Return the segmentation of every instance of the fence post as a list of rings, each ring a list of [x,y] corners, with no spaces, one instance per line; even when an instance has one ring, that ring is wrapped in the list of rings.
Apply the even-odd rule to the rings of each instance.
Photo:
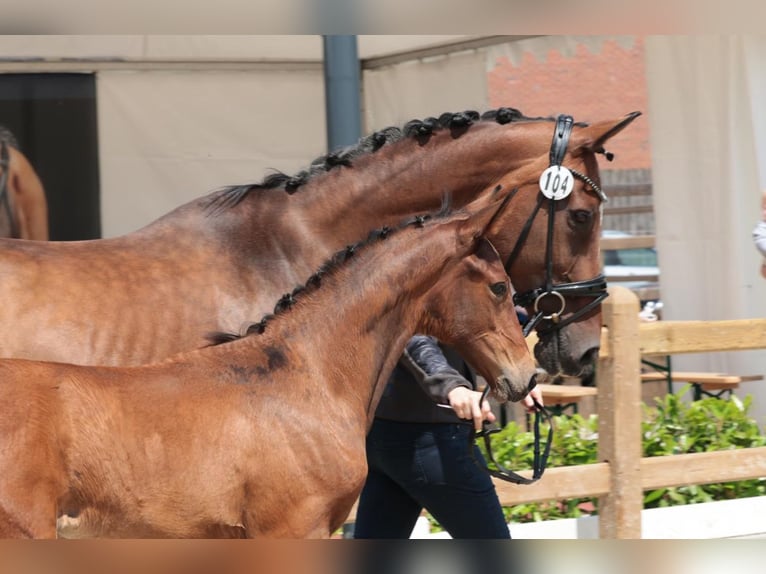
[[[633,539],[641,537],[641,512],[643,505],[640,471],[641,447],[641,404],[639,318],[639,302],[635,294],[626,288],[617,286],[609,288],[610,296],[603,306],[603,316],[609,343],[609,356],[600,360],[597,372],[599,429],[598,450],[598,460],[609,463],[610,473],[610,494],[599,498],[599,534],[601,539]]]

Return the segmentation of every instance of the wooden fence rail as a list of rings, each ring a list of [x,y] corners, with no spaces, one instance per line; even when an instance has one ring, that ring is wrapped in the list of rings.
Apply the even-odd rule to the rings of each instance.
[[[683,485],[750,479],[766,476],[766,447],[647,458],[641,458],[641,355],[666,355],[766,348],[766,319],[719,321],[664,321],[641,323],[638,316],[639,302],[635,294],[623,287],[612,287],[604,306],[604,330],[597,378],[599,427],[598,463],[549,469],[540,481],[531,486],[518,486],[500,481],[495,482],[502,504],[510,505],[556,499],[599,497],[599,535],[605,539],[641,538],[641,514],[644,490]]]

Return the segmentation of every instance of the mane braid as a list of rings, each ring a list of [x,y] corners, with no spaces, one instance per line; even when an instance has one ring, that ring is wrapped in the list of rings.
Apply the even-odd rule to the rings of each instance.
[[[270,322],[294,307],[298,300],[318,290],[321,286],[324,278],[334,273],[343,266],[360,250],[392,236],[393,234],[409,227],[424,227],[427,222],[440,220],[446,218],[454,213],[450,208],[448,197],[445,197],[442,207],[439,211],[432,214],[419,215],[406,219],[394,228],[387,226],[371,231],[365,240],[349,245],[335,253],[312,275],[308,278],[305,284],[296,286],[292,292],[284,294],[276,304],[273,313],[265,315],[258,323],[250,323],[243,334],[219,332],[208,333],[205,338],[210,342],[208,346],[214,346],[234,341],[251,335],[264,333]]]
[[[458,137],[473,125],[482,122],[497,123],[503,125],[514,122],[539,121],[555,121],[556,117],[526,117],[517,108],[501,107],[481,114],[473,110],[443,113],[437,118],[431,116],[421,120],[415,119],[408,122],[401,128],[393,126],[382,129],[360,139],[357,144],[336,150],[317,158],[305,169],[292,176],[276,170],[264,177],[261,183],[244,184],[226,187],[221,189],[207,200],[205,207],[213,214],[236,206],[252,193],[270,190],[281,190],[292,195],[315,177],[337,168],[351,168],[356,158],[374,153],[383,147],[408,138],[414,138],[421,141],[430,137],[439,130],[451,130],[453,137]],[[586,127],[586,123],[576,121],[575,126]]]

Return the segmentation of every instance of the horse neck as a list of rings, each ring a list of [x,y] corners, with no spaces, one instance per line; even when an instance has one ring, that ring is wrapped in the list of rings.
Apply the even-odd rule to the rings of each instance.
[[[455,234],[440,227],[427,230],[407,229],[362,250],[344,265],[323,279],[321,287],[300,298],[294,306],[268,323],[264,334],[245,337],[241,342],[262,347],[278,347],[293,365],[305,365],[306,372],[299,372],[291,384],[317,385],[330,395],[334,405],[343,403],[356,414],[363,414],[370,423],[388,375],[393,369],[410,337],[424,327],[426,294],[441,275],[450,258],[455,258]],[[312,359],[307,365],[306,356]]]
[[[447,192],[453,207],[459,208],[474,200],[482,193],[492,189],[505,174],[528,162],[530,158],[522,158],[513,139],[508,137],[508,127],[493,124],[472,127],[458,137],[452,137],[448,130],[436,132],[424,145],[411,137],[386,146],[377,151],[354,159],[351,167],[338,167],[312,179],[294,194],[295,201],[306,215],[304,219],[320,243],[323,238],[343,244],[360,239],[370,229],[394,223],[409,215],[433,211],[441,205]]]

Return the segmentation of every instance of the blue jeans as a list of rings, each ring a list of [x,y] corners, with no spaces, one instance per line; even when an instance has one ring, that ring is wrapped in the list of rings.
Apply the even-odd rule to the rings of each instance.
[[[354,529],[354,538],[408,538],[422,509],[426,509],[453,538],[488,539],[511,538],[490,474],[479,467],[468,451],[470,425],[442,423],[405,423],[376,419],[367,437],[368,476],[360,498]],[[484,460],[478,448],[473,445],[474,456],[484,465]]]

